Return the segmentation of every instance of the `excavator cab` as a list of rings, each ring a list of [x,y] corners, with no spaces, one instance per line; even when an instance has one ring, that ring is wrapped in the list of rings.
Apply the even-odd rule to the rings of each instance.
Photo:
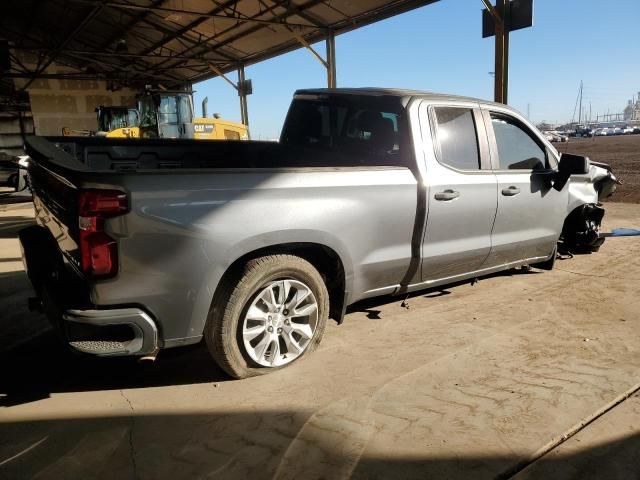
[[[131,137],[131,129],[137,127],[139,123],[139,118],[138,111],[134,108],[106,106],[100,106],[95,109],[97,116],[97,122],[98,128],[96,134],[98,136],[121,137]]]
[[[158,92],[147,91],[138,97],[138,110],[140,117],[140,138],[194,138],[193,109],[191,94],[183,92],[170,92],[166,91]]]

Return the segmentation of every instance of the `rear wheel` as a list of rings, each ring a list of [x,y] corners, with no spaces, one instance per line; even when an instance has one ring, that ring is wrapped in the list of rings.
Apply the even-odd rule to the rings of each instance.
[[[211,354],[220,367],[235,378],[244,378],[267,373],[284,367],[298,360],[315,349],[320,342],[326,325],[329,307],[328,293],[324,281],[316,269],[304,259],[290,255],[273,255],[252,260],[245,265],[241,272],[230,278],[222,285],[213,302],[205,329],[205,339]]]

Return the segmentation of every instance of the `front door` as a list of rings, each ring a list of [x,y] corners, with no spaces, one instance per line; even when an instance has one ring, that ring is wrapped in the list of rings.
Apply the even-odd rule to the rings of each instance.
[[[559,186],[553,182],[557,160],[538,135],[521,120],[506,112],[494,111],[485,111],[484,116],[489,135],[493,166],[498,181],[498,209],[492,235],[492,249],[486,266],[495,266],[516,261],[544,257],[548,257],[555,247],[565,218],[568,201],[568,182],[558,191]]]
[[[427,151],[426,166],[427,198],[428,206],[426,233],[423,241],[422,280],[426,282],[441,280],[481,269],[491,250],[491,231],[496,213],[496,178],[490,167],[485,129],[481,113],[476,104],[445,105],[432,105],[421,111],[421,124],[428,125],[422,136],[433,140],[433,154]],[[422,121],[426,115],[430,122]]]

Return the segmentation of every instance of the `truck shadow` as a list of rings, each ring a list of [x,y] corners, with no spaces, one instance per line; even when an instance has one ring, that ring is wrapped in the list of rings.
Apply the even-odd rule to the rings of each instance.
[[[219,368],[211,358],[203,342],[196,345],[162,351],[154,363],[140,363],[134,358],[99,358],[72,352],[53,331],[43,315],[27,311],[26,300],[32,293],[26,274],[22,272],[0,273],[0,290],[7,293],[0,306],[11,313],[0,318],[0,363],[3,367],[0,374],[0,407],[7,407],[48,398],[52,393],[130,389],[177,385],[184,385],[227,381],[231,378]],[[364,300],[349,307],[346,313],[365,312],[367,318],[373,320],[380,319],[382,306],[403,301],[409,303],[412,299],[425,298],[435,298],[455,294],[456,287],[471,283],[467,280],[450,286],[416,292],[403,296],[387,296]],[[493,277],[536,274],[536,271],[513,270],[491,275]]]
[[[34,216],[2,216],[0,219],[0,239],[12,239],[17,238],[18,232],[22,229],[35,224]]]
[[[438,287],[416,291],[408,294],[388,295],[362,300],[349,306],[346,310],[346,314],[361,312],[366,314],[366,318],[374,320],[380,319],[381,310],[376,308],[398,303],[405,308],[410,308],[412,300],[421,298],[432,299],[454,294],[457,287],[465,285],[473,285],[478,282],[482,283],[485,280],[493,278],[510,277],[542,274],[544,272],[534,269],[510,269],[474,279],[470,279]]]
[[[0,407],[27,403],[49,397],[52,393],[133,388],[203,383],[224,381],[230,379],[211,359],[204,344],[163,351],[154,364],[140,363],[133,358],[99,358],[73,353],[57,336],[44,315],[27,310],[27,298],[33,294],[28,278],[23,271],[0,273],[0,290],[2,294],[0,310],[4,312],[0,317]]]
[[[141,363],[133,358],[97,358],[74,353],[67,348],[51,329],[31,339],[18,347],[0,354],[0,362],[3,366],[0,378],[0,407],[7,407],[31,402],[47,398],[53,393],[142,388],[162,386],[183,385],[226,381],[230,379],[213,361],[203,343],[174,350],[163,351],[154,363]]]

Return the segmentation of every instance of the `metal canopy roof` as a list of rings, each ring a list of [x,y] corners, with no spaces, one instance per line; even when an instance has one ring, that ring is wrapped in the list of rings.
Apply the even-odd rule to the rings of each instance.
[[[167,87],[180,87],[225,73],[290,51],[326,38],[332,33],[339,34],[432,3],[437,0],[204,0],[22,0],[18,2],[5,2],[0,9],[0,38],[8,39],[11,56],[11,68],[8,78],[67,78],[112,80],[117,85],[137,85],[156,81]],[[71,68],[54,72],[47,68],[54,63]]]

